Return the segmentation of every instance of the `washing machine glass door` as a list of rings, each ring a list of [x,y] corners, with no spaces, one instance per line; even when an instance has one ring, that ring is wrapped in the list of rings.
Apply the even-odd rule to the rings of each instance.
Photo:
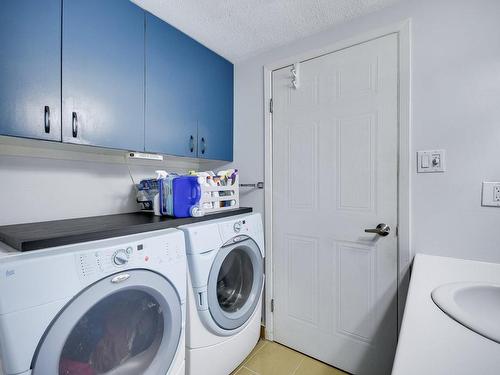
[[[221,248],[215,258],[210,272],[208,284],[208,304],[210,313],[216,324],[220,327],[227,330],[234,330],[245,324],[252,315],[258,303],[261,294],[263,283],[263,259],[258,245],[252,239],[248,238],[243,241],[235,243],[229,242],[230,244]]]
[[[70,375],[104,374],[109,375],[166,374],[175,356],[180,339],[182,328],[182,314],[180,300],[174,288],[167,279],[153,272],[142,270],[130,270],[106,278],[92,285],[78,295],[66,306],[48,329],[33,360],[33,375],[55,374]]]

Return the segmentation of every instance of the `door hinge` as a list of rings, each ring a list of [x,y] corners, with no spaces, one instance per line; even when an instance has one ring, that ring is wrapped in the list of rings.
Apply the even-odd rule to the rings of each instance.
[[[398,236],[399,234],[399,226],[396,226],[395,235]]]
[[[272,115],[273,111],[273,100],[271,97],[269,105],[269,111]]]
[[[274,299],[271,299],[271,312],[274,312]]]

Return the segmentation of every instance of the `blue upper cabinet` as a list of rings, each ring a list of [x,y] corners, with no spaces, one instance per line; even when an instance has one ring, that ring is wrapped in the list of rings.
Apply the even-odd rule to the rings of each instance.
[[[153,15],[146,14],[146,105],[145,150],[183,156],[232,161],[233,157],[233,65],[215,53]]]
[[[64,142],[76,143],[129,150],[144,150],[144,11],[127,0],[63,0],[62,85],[62,133]]]
[[[196,59],[198,66],[199,93],[198,106],[198,157],[203,158],[229,161],[233,161],[233,64],[223,58],[207,48],[203,47],[198,50],[198,58]]]
[[[0,134],[5,135],[51,140],[61,140],[60,102],[60,91],[61,79],[60,75],[61,63],[60,45],[61,41],[61,0],[1,0],[0,5]]]
[[[147,12],[146,17],[146,96],[145,147],[147,151],[182,156],[197,157],[197,115],[195,109],[197,96],[197,69],[196,54],[198,46],[196,42],[181,32]]]
[[[50,140],[128,150],[156,152],[166,154],[229,161],[233,160],[233,64],[168,24],[149,14],[128,0],[2,0],[0,4],[0,134]]]

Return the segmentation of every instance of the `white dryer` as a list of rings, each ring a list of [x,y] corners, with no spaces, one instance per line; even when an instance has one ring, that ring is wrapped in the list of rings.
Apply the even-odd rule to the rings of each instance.
[[[190,375],[227,375],[237,367],[251,351],[259,339],[261,318],[262,294],[264,279],[264,243],[262,223],[260,214],[246,214],[178,227],[185,232],[188,267],[186,351],[186,373]]]
[[[22,253],[11,250],[4,245],[0,255],[0,354],[4,374],[43,375],[51,374],[70,375],[118,374],[123,375],[184,374],[184,344],[186,272],[185,245],[183,232],[173,229],[163,230]]]

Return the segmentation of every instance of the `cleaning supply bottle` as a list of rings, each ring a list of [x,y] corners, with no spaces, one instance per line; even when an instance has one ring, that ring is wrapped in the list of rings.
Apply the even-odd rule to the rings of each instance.
[[[168,175],[169,175],[167,171],[161,170],[156,170],[155,172],[157,175],[156,179],[158,192],[154,197],[153,207],[154,213],[157,216],[162,216],[162,212],[161,205],[162,201],[161,197],[163,193],[164,186],[164,182]]]

